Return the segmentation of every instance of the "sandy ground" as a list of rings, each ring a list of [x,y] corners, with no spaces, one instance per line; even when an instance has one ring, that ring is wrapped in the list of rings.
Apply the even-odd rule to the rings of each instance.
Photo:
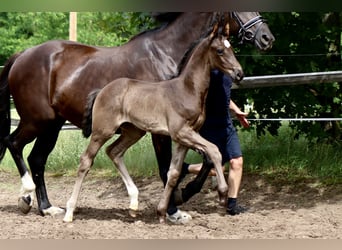
[[[1,171],[0,176],[0,222],[1,226],[0,239],[198,239],[303,239],[307,238],[330,239],[342,239],[342,187],[338,186],[326,188],[320,188],[314,183],[300,183],[296,185],[271,185],[261,178],[253,176],[244,176],[240,194],[240,203],[250,208],[249,212],[236,216],[227,216],[217,202],[217,193],[211,189],[211,182],[207,181],[202,191],[185,204],[179,207],[192,215],[193,219],[188,225],[179,225],[159,224],[156,213],[156,209],[162,190],[161,182],[157,177],[147,178],[134,178],[140,191],[140,212],[137,218],[131,218],[127,211],[128,199],[126,190],[120,178],[110,179],[102,179],[96,178],[90,174],[86,178],[78,205],[79,209],[75,214],[73,223],[64,223],[61,218],[46,217],[39,216],[35,203],[30,213],[24,215],[17,209],[17,198],[20,186],[19,176]],[[57,206],[64,207],[71,193],[76,178],[70,177],[52,177],[46,176],[46,180],[50,201]]]

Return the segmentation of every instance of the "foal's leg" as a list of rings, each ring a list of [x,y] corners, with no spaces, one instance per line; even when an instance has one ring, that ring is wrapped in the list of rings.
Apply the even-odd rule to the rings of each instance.
[[[85,177],[88,173],[90,169],[93,164],[93,161],[97,153],[102,146],[107,140],[112,137],[104,137],[100,135],[96,135],[93,131],[90,142],[85,152],[81,155],[80,159],[80,163],[78,168],[77,177],[73,190],[72,194],[66,205],[66,213],[63,220],[65,222],[73,222],[73,215],[80,192],[83,181]]]
[[[162,135],[156,134],[152,134],[152,140],[158,164],[159,171],[159,175],[163,182],[165,188],[165,186],[168,178],[167,177],[167,173],[168,173],[171,161],[172,149],[172,144],[171,137],[169,136]],[[177,212],[176,202],[175,200],[177,196],[176,193],[178,192],[173,192],[170,198],[168,206],[168,210],[167,212],[173,214],[176,210]],[[181,180],[179,179],[178,183],[173,191],[175,191],[178,185]]]
[[[107,147],[106,151],[107,155],[111,158],[118,170],[126,187],[130,199],[130,203],[129,207],[131,216],[135,218],[138,210],[138,197],[139,193],[138,189],[135,184],[128,172],[123,160],[124,154],[128,148],[137,142],[140,138],[146,134],[146,132],[141,130],[137,128],[131,124],[124,124],[121,128],[121,133],[120,137]]]
[[[182,165],[184,161],[185,156],[189,148],[178,143],[175,143],[174,148],[172,155],[170,167],[167,176],[167,182],[165,186],[163,194],[158,206],[157,211],[159,218],[160,223],[165,223],[166,213],[172,192],[174,188],[177,184],[179,177],[181,173]]]
[[[178,134],[175,139],[176,140],[186,146],[193,148],[199,152],[203,153],[205,157],[204,158],[210,168],[210,164],[213,164],[217,173],[218,189],[220,204],[223,205],[226,203],[228,187],[226,182],[224,176],[222,168],[222,157],[216,145],[206,140],[201,136],[190,128],[184,127]],[[202,171],[203,177],[208,169]]]

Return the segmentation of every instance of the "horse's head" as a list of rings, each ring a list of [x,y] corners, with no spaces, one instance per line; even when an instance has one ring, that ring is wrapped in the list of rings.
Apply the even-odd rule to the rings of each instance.
[[[210,56],[209,54],[211,67],[218,69],[232,78],[233,82],[238,83],[243,79],[244,75],[242,68],[240,64],[236,58],[232,46],[228,40],[229,36],[229,23],[225,23],[224,25],[218,23],[215,26],[210,36],[211,41],[210,46]]]
[[[231,34],[236,34],[241,43],[247,42],[252,43],[260,50],[264,51],[272,48],[273,43],[275,39],[267,24],[264,18],[257,12],[231,12],[229,21],[231,28]]]

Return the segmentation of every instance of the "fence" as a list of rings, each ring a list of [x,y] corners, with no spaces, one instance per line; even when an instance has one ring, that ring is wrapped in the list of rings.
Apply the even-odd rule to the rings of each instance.
[[[233,89],[237,89],[256,88],[265,87],[286,86],[308,84],[314,83],[318,83],[322,84],[325,83],[342,82],[342,71],[329,71],[325,72],[321,72],[303,73],[293,74],[271,75],[245,77],[239,85],[233,84]],[[259,120],[267,120],[271,121],[278,120],[286,120],[315,121],[342,121],[342,118],[323,118],[325,119],[317,118],[299,118],[297,119],[293,118],[277,118],[273,119],[256,119]],[[63,130],[78,129],[77,127],[68,123],[63,126]],[[18,120],[12,120],[11,125],[15,126],[18,124]],[[0,69],[2,68],[0,65]]]

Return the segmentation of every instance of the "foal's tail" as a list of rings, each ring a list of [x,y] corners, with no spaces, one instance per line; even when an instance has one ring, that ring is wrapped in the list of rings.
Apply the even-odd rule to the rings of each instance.
[[[92,112],[94,103],[97,96],[100,90],[101,89],[98,89],[93,91],[88,95],[87,102],[84,112],[82,124],[82,130],[83,136],[87,138],[91,135],[92,131]]]
[[[8,79],[9,72],[16,59],[19,57],[20,53],[17,53],[10,57],[6,63],[1,73],[0,78],[0,163],[3,158],[7,147],[6,146],[4,139],[10,134],[11,120],[10,113],[10,92],[9,88]]]

